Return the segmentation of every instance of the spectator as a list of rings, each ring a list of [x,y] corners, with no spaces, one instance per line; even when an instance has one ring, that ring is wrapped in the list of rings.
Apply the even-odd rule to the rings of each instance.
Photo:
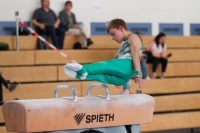
[[[63,44],[65,35],[65,31],[64,29],[59,27],[60,21],[59,17],[58,19],[57,17],[53,10],[50,9],[50,1],[48,0],[41,0],[41,5],[42,7],[38,9],[36,9],[33,15],[32,20],[33,25],[36,26],[36,31],[41,35],[51,36],[50,37],[53,43],[53,45],[59,49],[61,49],[63,48]]]
[[[90,36],[86,31],[85,27],[82,25],[83,26],[78,26],[76,19],[75,14],[71,12],[72,7],[72,3],[71,1],[67,1],[65,4],[65,7],[63,11],[61,11],[59,17],[61,21],[60,26],[60,27],[65,28],[66,32],[66,34],[71,35],[76,35],[81,36],[82,40],[82,48],[86,48],[90,45],[93,44],[93,43],[90,38]]]
[[[151,77],[152,79],[156,78],[156,70],[158,66],[159,63],[163,64],[162,65],[162,72],[160,76],[160,78],[164,78],[165,77],[164,74],[165,73],[168,61],[168,59],[171,55],[171,53],[169,54],[167,54],[167,47],[165,43],[165,39],[166,35],[164,33],[160,33],[156,36],[155,40],[150,43],[148,48],[146,49],[148,50],[143,53],[147,55],[147,63],[152,63],[153,65],[152,70],[153,74],[152,72],[152,77]]]
[[[6,81],[3,77],[2,75],[2,71],[0,69],[0,105],[4,104],[3,103],[3,95],[2,84],[11,92],[16,89],[16,88],[20,86],[20,84],[15,82],[14,83],[10,83],[10,81]]]

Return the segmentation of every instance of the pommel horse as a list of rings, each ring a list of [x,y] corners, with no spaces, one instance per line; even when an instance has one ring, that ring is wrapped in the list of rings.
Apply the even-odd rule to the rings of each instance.
[[[110,96],[109,88],[104,84],[93,84],[88,87],[86,97],[77,97],[76,89],[72,86],[68,85],[61,85],[57,86],[54,92],[54,98],[50,99],[24,100],[12,100],[5,103],[2,108],[5,122],[6,128],[8,132],[31,133],[97,133],[140,133],[140,124],[146,124],[151,122],[153,114],[155,101],[153,97],[143,94],[119,95],[114,95]],[[106,96],[90,96],[90,90],[96,87],[104,88],[106,92]],[[58,91],[61,89],[69,89],[73,91],[73,96],[67,97],[58,97]],[[130,125],[130,130],[128,131],[125,125]]]

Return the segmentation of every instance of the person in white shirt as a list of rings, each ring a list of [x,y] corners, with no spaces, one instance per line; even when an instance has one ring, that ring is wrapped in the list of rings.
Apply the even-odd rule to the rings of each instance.
[[[148,48],[147,49],[147,50],[149,54],[148,53],[147,63],[152,63],[153,65],[152,70],[153,74],[152,72],[152,77],[151,77],[152,79],[156,78],[156,70],[160,62],[162,66],[162,71],[160,77],[160,78],[164,78],[165,77],[164,74],[166,70],[168,61],[168,59],[171,55],[172,54],[167,54],[167,47],[165,42],[166,36],[164,33],[160,33],[156,36],[155,40],[150,43]]]

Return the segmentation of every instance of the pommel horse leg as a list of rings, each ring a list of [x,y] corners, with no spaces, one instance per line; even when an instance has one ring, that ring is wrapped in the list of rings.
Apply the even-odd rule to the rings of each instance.
[[[140,125],[138,124],[139,125],[136,124],[134,125],[132,125],[131,128],[131,133],[140,133]]]
[[[140,133],[140,124],[136,124],[134,125],[127,125],[125,126],[127,131],[127,133]],[[138,94],[142,94],[142,90],[140,89],[141,88],[137,89],[136,93]]]
[[[140,133],[140,124],[134,124],[136,125],[132,125],[131,128],[131,133]],[[136,93],[138,94],[142,94],[142,90],[140,89],[141,88],[137,89]]]

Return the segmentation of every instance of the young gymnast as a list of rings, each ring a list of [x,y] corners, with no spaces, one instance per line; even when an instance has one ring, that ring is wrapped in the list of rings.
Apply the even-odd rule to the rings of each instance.
[[[139,57],[142,52],[143,45],[141,40],[139,36],[136,34],[132,34],[128,29],[124,20],[116,18],[108,22],[107,27],[107,32],[112,36],[112,40],[114,40],[118,42],[119,43],[123,42],[121,49],[117,58],[118,59],[114,59],[95,63],[85,65],[81,65],[76,63],[67,63],[64,67],[64,71],[66,75],[72,78],[75,78],[83,80],[90,80],[97,81],[108,84],[112,84],[118,86],[120,86],[126,84],[130,79],[134,77],[134,81],[139,84],[139,88],[143,88],[144,84],[142,77],[142,73],[141,70]]]

